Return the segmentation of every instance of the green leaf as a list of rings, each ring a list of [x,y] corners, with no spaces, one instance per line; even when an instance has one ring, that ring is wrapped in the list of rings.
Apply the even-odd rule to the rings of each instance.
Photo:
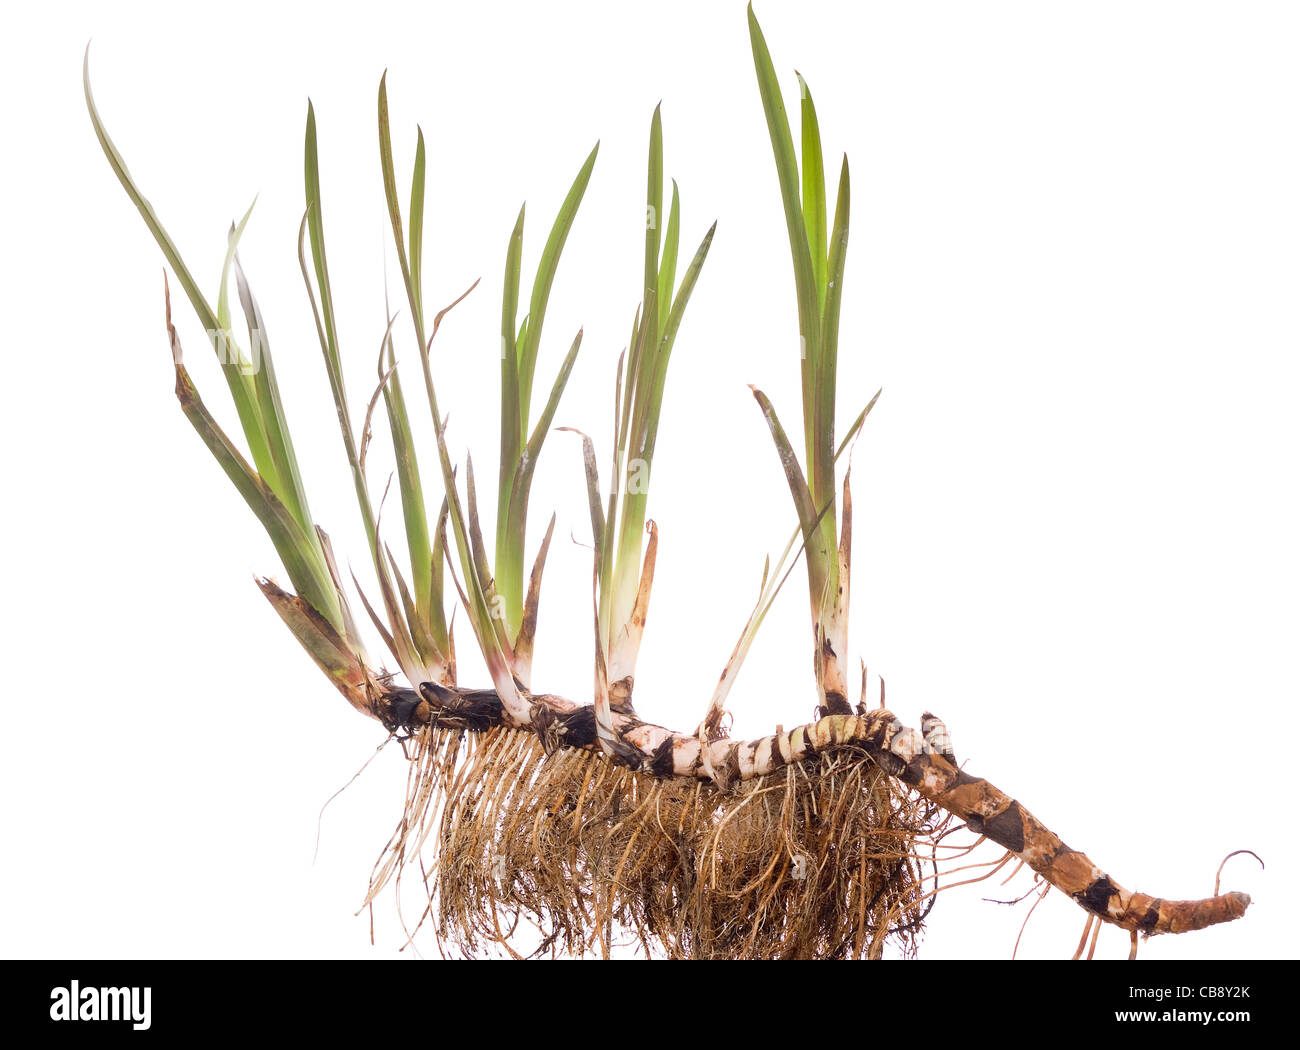
[[[658,252],[662,233],[662,183],[663,175],[661,107],[657,105],[652,116],[647,163],[647,203],[643,294],[647,302],[657,293],[659,278]]]
[[[658,325],[660,333],[665,329],[672,303],[672,293],[677,261],[679,236],[680,214],[679,193],[677,183],[673,179],[671,205],[659,270],[656,297],[659,312]]]
[[[306,260],[305,241],[312,223],[312,213],[316,210],[310,203],[300,225],[299,236],[299,257],[300,267],[315,322],[347,457],[353,477],[356,496],[374,561],[378,572],[383,572],[379,551],[376,524],[353,434],[340,372],[335,366],[338,355],[331,350],[331,342],[323,321]],[[314,150],[314,131],[310,138]]]
[[[224,332],[230,329],[231,321],[228,303],[228,284],[230,271],[239,241],[243,234],[256,203],[256,198],[237,225],[232,224],[228,237],[227,251],[223,263],[217,308],[218,322]]]
[[[492,587],[492,573],[487,561],[486,551],[482,536],[478,511],[475,481],[472,465],[472,457],[467,457],[467,506],[469,514],[469,525],[473,560],[480,585],[485,593]]]
[[[522,577],[528,502],[533,474],[581,345],[583,332],[579,330],[556,377],[546,404],[519,460],[512,483],[506,515],[508,521],[506,549],[498,552],[497,575],[498,591],[505,600],[506,616],[509,633],[513,636],[518,630],[523,611]]]
[[[428,603],[431,635],[439,651],[444,657],[448,664],[454,664],[454,654],[451,647],[448,627],[443,604],[444,586],[443,569],[446,547],[446,529],[448,514],[448,502],[444,498],[434,531],[431,564],[431,577]]]
[[[523,438],[520,396],[518,352],[523,332],[516,338],[516,327],[525,209],[522,205],[508,244],[504,277],[500,334],[501,374],[501,430],[498,489],[496,544],[496,561],[499,569],[509,558],[510,533],[508,507],[516,468],[522,450]]]
[[[515,673],[527,689],[531,684],[531,669],[540,605],[540,594],[544,568],[556,521],[556,516],[553,512],[531,573],[521,625],[513,645]]]
[[[709,229],[698,247],[673,300],[672,307],[662,334],[651,385],[646,403],[646,423],[641,455],[648,462],[653,458],[660,418],[668,365],[676,337],[692,294],[710,249],[716,230],[716,221]]]
[[[385,551],[389,568],[399,593],[411,643],[423,667],[433,669],[444,663],[444,657],[437,647],[420,614],[417,605],[394,557],[391,550],[385,544]]]
[[[409,220],[409,265],[417,319],[417,329],[423,331],[422,288],[423,226],[425,192],[426,161],[424,140],[422,129],[417,126],[417,144],[413,170]]]
[[[159,220],[150,202],[143,196],[130,174],[124,161],[107,132],[95,104],[89,78],[89,44],[83,58],[83,89],[90,118],[99,143],[112,169],[153,235],[205,328],[210,332],[221,328],[216,314],[207,302],[167,232]]]
[[[354,588],[359,596],[366,611],[388,650],[396,656],[402,651],[393,634],[376,612],[353,572],[352,576]]]
[[[393,238],[413,323],[417,345],[424,353],[425,335],[421,285],[422,243],[426,162],[422,130],[417,129],[416,153],[411,186],[409,228],[409,258],[403,240],[403,227],[392,154],[385,72],[378,90],[378,129],[381,169]],[[399,378],[394,375],[385,397],[398,467],[400,487],[419,623],[426,631],[431,625],[431,601],[441,602],[441,594],[430,597],[432,565],[426,508],[411,429]],[[389,362],[393,363],[394,357],[390,343]]]
[[[861,428],[869,414],[881,395],[883,388],[876,392],[848,430],[837,449],[835,455],[837,460],[856,435]]]
[[[270,452],[277,469],[278,481],[272,486],[305,531],[310,532],[314,527],[278,387],[266,326],[235,252],[233,262],[238,296],[248,326],[250,343],[258,365],[254,378],[261,419],[264,424]]]
[[[457,553],[465,580],[464,589],[453,573],[453,580],[467,609],[476,638],[505,710],[511,718],[527,720],[527,704],[520,695],[511,673],[512,656],[497,633],[497,626],[477,574],[465,514],[460,501],[444,431],[445,422],[439,413],[427,346],[421,356],[426,392],[434,427]]]
[[[842,161],[830,250],[828,280],[825,292],[818,366],[818,386],[816,398],[814,461],[812,466],[815,498],[821,500],[834,497],[834,442],[837,377],[838,334],[845,265],[849,238],[850,188],[848,163],[846,156]]]
[[[803,341],[801,367],[805,437],[809,461],[813,461],[814,444],[812,430],[820,339],[819,297],[802,207],[798,172],[793,141],[779,85],[768,49],[751,4],[747,11],[752,49],[759,88],[770,137],[784,209],[795,277],[800,333]]]
[[[322,553],[342,611],[342,634],[352,651],[365,663],[364,647],[355,623],[344,591],[343,578],[339,571],[329,535],[317,525],[315,531]]]
[[[527,322],[527,330],[521,336],[519,353],[521,432],[528,430],[528,415],[537,356],[547,305],[561,254],[591,176],[599,148],[598,142],[579,171],[559,211],[543,251],[533,285]]]
[[[83,60],[83,87],[87,109],[101,149],[128,196],[137,208],[188,298],[216,351],[255,465],[260,472],[272,478],[275,472],[258,408],[252,377],[242,354],[229,336],[221,334],[227,330],[201,292],[197,283],[151,205],[136,185],[102,121],[93,98],[89,76],[89,44]]]
[[[760,389],[750,387],[767,421],[792,496],[808,550],[810,568],[813,563],[813,555],[821,550],[813,542],[813,532],[818,515],[812,497],[796,455],[770,401]]]
[[[527,447],[528,471],[530,475],[538,459],[546,436],[551,426],[564,390],[573,368],[583,339],[583,330],[579,329],[554,380],[548,399],[529,439]]]
[[[166,297],[166,322],[173,353],[176,378],[176,395],[183,411],[213,456],[262,524],[277,551],[295,588],[302,597],[338,630],[342,630],[343,619],[335,590],[314,532],[308,535],[267,484],[247,462],[208,412],[183,364],[179,337],[171,319],[169,290]]]
[[[426,628],[431,624],[431,602],[442,603],[441,591],[432,594],[432,557],[425,500],[409,415],[396,365],[390,338],[387,342],[387,361],[381,360],[381,381],[387,373],[387,381],[382,385],[395,459],[414,588],[421,622]]]
[[[324,237],[316,125],[313,106],[309,101],[304,142],[304,181],[306,208],[299,238],[299,260],[312,308],[346,455],[352,472],[355,492],[376,571],[382,578],[385,569],[379,545],[376,520],[358,455],[355,436],[351,424],[341,363]],[[310,243],[317,289],[314,293],[303,245],[304,231]]]
[[[770,569],[770,557],[765,559],[758,600],[727,662],[716,686],[705,716],[695,734],[712,740],[719,728],[725,709],[725,702],[769,610],[797,562],[791,561],[789,569],[782,571],[802,530],[797,529],[779,558],[775,570]],[[802,544],[796,554],[803,550]]]
[[[803,77],[796,72],[801,96],[801,155],[802,167],[803,217],[807,233],[810,253],[819,300],[825,300],[827,273],[826,221],[827,215],[822,150],[818,122],[811,94]]]
[[[319,297],[319,322],[323,327],[326,363],[341,421],[346,414],[346,407],[333,302],[324,239],[316,124],[313,105],[309,102],[304,144],[304,183],[306,202],[306,221]],[[352,440],[351,428],[347,425],[344,432],[345,440],[350,444]]]

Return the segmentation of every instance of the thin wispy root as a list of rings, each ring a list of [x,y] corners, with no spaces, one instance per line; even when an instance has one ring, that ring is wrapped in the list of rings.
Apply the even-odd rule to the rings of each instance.
[[[828,718],[751,742],[715,740],[705,760],[698,737],[674,733],[615,710],[613,717],[621,747],[613,761],[600,749],[592,709],[549,695],[531,697],[532,722],[511,726],[491,690],[456,690],[426,683],[419,692],[393,689],[377,700],[375,713],[393,730],[408,732],[413,751],[405,813],[375,869],[366,903],[418,864],[428,904],[411,934],[428,922],[441,949],[472,955],[494,945],[510,953],[608,954],[616,937],[633,938],[646,953],[695,958],[877,958],[887,943],[910,955],[935,893],[928,870],[953,817],[1007,851],[999,867],[1015,857],[1098,919],[1137,934],[1182,933],[1239,918],[1251,901],[1244,893],[1229,893],[1195,901],[1169,901],[1126,890],[996,787],[957,768],[944,723],[927,713],[920,731],[903,726],[887,709]]]
[[[374,872],[367,903],[431,845],[434,861],[422,874],[429,904],[423,916],[443,950],[474,957],[494,948],[512,954],[608,955],[615,944],[630,943],[647,955],[687,958],[878,958],[887,942],[911,955],[928,905],[920,845],[936,836],[938,810],[882,773],[863,753],[826,753],[722,790],[706,780],[655,776],[611,763],[595,750],[567,749],[547,756],[535,732],[502,726],[480,733],[428,725],[418,732],[405,816]]]

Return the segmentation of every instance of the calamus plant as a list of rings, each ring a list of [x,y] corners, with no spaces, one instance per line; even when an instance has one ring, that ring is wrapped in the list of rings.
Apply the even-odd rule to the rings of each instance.
[[[853,516],[847,455],[876,398],[841,432],[836,425],[837,344],[850,225],[850,170],[843,159],[830,196],[813,96],[800,76],[796,140],[767,45],[751,7],[747,25],[790,246],[800,338],[802,450],[763,391],[753,390],[794,503],[793,534],[780,559],[765,567],[759,598],[696,728],[680,732],[658,725],[634,686],[654,578],[658,536],[647,505],[672,350],[715,235],[711,226],[686,258],[676,182],[666,202],[660,110],[650,122],[646,188],[647,223],[642,281],[626,347],[618,358],[605,489],[596,444],[578,429],[554,425],[583,337],[575,332],[557,374],[539,379],[537,367],[552,284],[598,156],[586,156],[550,228],[530,287],[523,282],[524,209],[506,244],[500,329],[480,338],[500,345],[500,430],[495,529],[484,530],[473,461],[454,463],[446,438],[448,410],[438,397],[436,336],[449,309],[429,310],[423,281],[426,149],[418,133],[412,171],[400,181],[393,159],[386,82],[380,81],[377,104],[378,156],[401,287],[377,342],[375,384],[360,416],[343,383],[342,348],[327,253],[315,114],[307,107],[299,260],[379,592],[369,597],[343,575],[330,539],[311,514],[263,320],[236,251],[249,216],[231,227],[215,304],[198,284],[114,146],[92,99],[87,55],[84,96],[103,153],[161,249],[170,272],[165,312],[181,410],[274,543],[293,590],[262,578],[260,590],[347,702],[402,742],[410,767],[404,812],[375,867],[366,901],[415,869],[427,904],[420,920],[441,950],[462,954],[608,954],[617,938],[628,938],[647,954],[680,957],[880,957],[888,945],[911,954],[946,867],[965,853],[942,840],[963,826],[1004,850],[988,868],[1028,865],[1040,896],[1056,888],[1086,911],[1084,939],[1108,922],[1138,936],[1189,931],[1242,917],[1250,900],[1241,892],[1179,902],[1127,890],[998,788],[960,766],[944,723],[927,712],[913,729],[865,697],[851,701],[848,629]],[[590,581],[593,673],[589,703],[553,695],[533,680],[534,646],[554,514],[528,568],[526,550],[533,471],[555,429],[580,438],[593,550]],[[751,741],[728,736],[727,696],[768,611],[801,555],[806,568],[817,720]],[[217,425],[188,372],[171,316],[174,283],[214,343],[243,434],[243,448]],[[382,498],[366,469],[371,439],[383,421],[392,444],[405,548],[395,551],[381,533]],[[418,449],[394,344],[413,338],[435,441]],[[491,676],[487,684],[458,681],[452,625],[459,604]],[[353,594],[387,650],[388,668],[366,647]],[[231,279],[251,343],[246,357],[231,318]],[[578,456],[575,438],[555,438],[553,454]]]

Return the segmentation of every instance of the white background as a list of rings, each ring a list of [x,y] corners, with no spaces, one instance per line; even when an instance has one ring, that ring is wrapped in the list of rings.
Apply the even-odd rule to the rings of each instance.
[[[607,463],[612,372],[638,300],[647,122],[662,98],[668,171],[683,190],[683,264],[714,217],[720,228],[674,354],[650,505],[661,531],[660,565],[637,682],[642,713],[682,729],[694,726],[752,602],[765,552],[778,552],[794,522],[787,490],[748,383],[761,386],[798,430],[795,296],[777,189],[741,4],[356,4],[67,4],[10,14],[3,49],[3,167],[5,680],[0,746],[0,949],[5,956],[392,957],[403,944],[391,896],[355,918],[371,865],[399,814],[404,762],[390,747],[324,814],[316,862],[317,811],[383,740],[321,677],[255,590],[253,573],[280,574],[272,548],[176,407],[162,313],[162,258],[98,150],[81,96],[80,63],[87,40],[99,108],[134,174],[214,299],[228,224],[261,194],[240,253],[262,305],[315,514],[363,580],[369,568],[295,252],[307,96],[318,112],[327,239],[356,414],[373,386],[388,238],[376,149],[375,89],[387,67],[400,177],[408,177],[417,120],[429,145],[426,303],[439,305],[484,278],[440,334],[434,363],[458,456],[471,447],[486,477],[496,459],[497,323],[504,249],[520,200],[528,200],[527,276],[569,181],[597,137],[602,151],[554,288],[537,385],[544,389],[579,324],[587,337],[557,422],[589,430]],[[842,149],[853,164],[853,217],[840,357],[842,423],[881,385],[885,392],[856,450],[852,649],[888,680],[890,706],[912,725],[928,707],[946,718],[961,756],[1127,885],[1172,898],[1207,896],[1226,852],[1253,847],[1269,865],[1234,859],[1224,883],[1256,897],[1244,922],[1144,946],[1148,958],[1294,955],[1296,855],[1291,791],[1297,692],[1297,290],[1300,286],[1300,20],[1290,4],[1164,3],[799,4],[764,0],[757,9],[790,102],[796,66],[813,87],[831,172]],[[590,695],[589,559],[578,442],[563,433],[549,440],[533,488],[533,544],[552,508],[560,514],[542,609],[536,685],[575,697]],[[803,721],[813,706],[803,582],[793,576],[731,698],[739,735]],[[1029,889],[1024,874],[1010,887],[965,887],[939,898],[921,956],[1008,958],[1024,912],[981,901]],[[1054,893],[1029,923],[1020,955],[1068,957],[1084,917]],[[195,381],[233,433],[233,412],[193,317],[177,303]],[[461,614],[462,681],[484,680]],[[1106,927],[1098,954],[1122,957],[1128,938]]]

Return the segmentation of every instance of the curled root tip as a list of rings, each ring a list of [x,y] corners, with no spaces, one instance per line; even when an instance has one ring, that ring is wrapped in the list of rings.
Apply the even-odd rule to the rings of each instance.
[[[1222,870],[1228,861],[1233,857],[1238,855],[1247,854],[1253,857],[1261,865],[1261,870],[1265,870],[1265,865],[1263,861],[1257,854],[1247,848],[1230,852],[1221,863],[1216,873],[1216,877],[1214,895],[1219,897],[1220,891],[1220,882]],[[1237,894],[1235,895],[1243,899],[1243,904],[1249,905],[1250,899],[1248,895],[1244,894]]]

